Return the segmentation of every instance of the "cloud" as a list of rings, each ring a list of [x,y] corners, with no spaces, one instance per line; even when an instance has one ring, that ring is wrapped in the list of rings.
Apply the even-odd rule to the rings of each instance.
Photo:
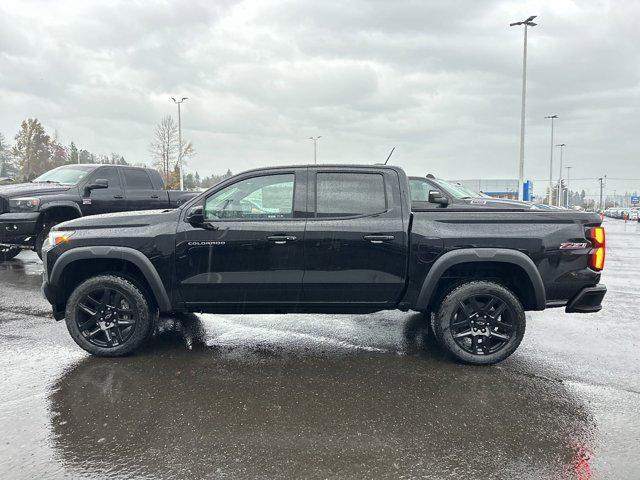
[[[189,96],[183,107],[185,136],[194,141],[198,154],[188,167],[203,173],[309,161],[313,150],[307,137],[320,134],[319,157],[323,162],[377,162],[384,158],[391,146],[398,146],[393,160],[412,174],[431,172],[444,177],[515,177],[518,159],[522,32],[508,23],[537,13],[540,25],[530,30],[527,111],[526,175],[544,184],[548,175],[549,127],[544,115],[559,114],[557,141],[568,144],[565,150],[574,178],[592,178],[606,173],[611,177],[636,177],[640,126],[640,35],[634,22],[640,15],[638,2],[500,1],[282,1],[270,0],[177,2],[93,2],[71,0],[55,2],[24,1],[0,4],[0,94],[3,101],[0,131],[11,138],[23,117],[38,116],[49,129],[57,129],[61,138],[100,153],[118,151],[131,161],[150,161],[147,149],[155,123],[176,108],[168,99],[173,95]],[[617,190],[638,188],[640,181],[618,181]],[[575,184],[596,192],[596,181],[586,180]]]

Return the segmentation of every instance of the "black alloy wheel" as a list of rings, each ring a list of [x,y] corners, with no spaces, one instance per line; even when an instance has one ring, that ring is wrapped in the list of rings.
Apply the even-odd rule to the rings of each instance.
[[[153,334],[158,311],[144,285],[134,278],[126,278],[117,274],[103,274],[86,279],[76,287],[68,298],[65,310],[65,321],[69,332],[74,341],[82,348],[93,355],[111,357],[127,355],[135,350]]]
[[[127,293],[111,287],[97,288],[86,293],[82,296],[76,307],[76,316],[75,321],[80,332],[87,341],[96,346],[104,348],[112,348],[124,344],[133,334],[137,320],[137,315],[132,306],[134,302]]]
[[[457,286],[447,293],[439,304],[432,321],[433,330],[437,341],[448,353],[461,362],[476,365],[489,365],[497,363],[509,357],[517,348],[523,339],[526,327],[526,319],[524,309],[521,303],[511,290],[496,282],[485,280],[472,280]]]
[[[485,355],[497,352],[506,346],[513,335],[515,330],[513,324],[514,312],[505,302],[495,295],[487,294],[472,295],[465,299],[459,300],[458,307],[451,316],[450,321],[451,333],[455,342],[466,352],[477,355]]]

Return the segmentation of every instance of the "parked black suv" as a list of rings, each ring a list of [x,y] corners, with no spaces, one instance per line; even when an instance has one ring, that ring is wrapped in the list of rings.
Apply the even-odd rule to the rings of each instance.
[[[159,172],[153,169],[124,166],[87,164],[74,164],[60,167],[47,172],[28,183],[0,186],[0,261],[14,258],[23,248],[34,249],[41,258],[42,245],[51,228],[58,223],[83,216],[114,212],[140,210],[174,208],[196,194],[178,191],[166,191]]]
[[[84,217],[55,226],[43,248],[45,268],[42,292],[52,305],[55,319],[65,318],[70,334],[82,348],[95,355],[118,356],[132,352],[152,333],[157,312],[284,313],[288,312],[363,313],[387,309],[416,310],[431,315],[433,331],[440,344],[458,360],[474,364],[491,364],[505,359],[517,348],[525,332],[525,311],[564,306],[567,312],[598,312],[607,288],[599,283],[604,261],[604,232],[599,215],[570,211],[546,211],[525,209],[459,208],[437,190],[430,191],[427,208],[411,207],[408,178],[400,168],[385,166],[340,166],[294,166],[247,171],[222,182],[175,210]]]

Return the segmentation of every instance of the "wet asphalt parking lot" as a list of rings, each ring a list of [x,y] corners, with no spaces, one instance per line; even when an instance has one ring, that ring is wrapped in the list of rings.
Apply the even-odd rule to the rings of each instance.
[[[640,224],[606,219],[608,238],[607,266],[603,278],[609,289],[602,312],[590,315],[566,314],[560,309],[529,313],[526,337],[518,351],[504,363],[491,367],[470,367],[451,362],[434,344],[422,315],[392,311],[369,315],[199,315],[162,319],[159,334],[138,355],[119,359],[92,358],[73,343],[62,322],[55,322],[39,290],[42,266],[33,252],[23,252],[15,259],[0,265],[0,478],[503,478],[591,478],[640,479]]]

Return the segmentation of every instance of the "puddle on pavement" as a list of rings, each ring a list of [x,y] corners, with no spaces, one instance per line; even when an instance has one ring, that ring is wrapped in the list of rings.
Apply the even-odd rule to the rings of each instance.
[[[370,478],[406,475],[438,478],[489,477],[498,473],[519,478],[573,478],[590,469],[594,422],[582,404],[562,383],[492,368],[472,368],[448,362],[424,334],[425,323],[412,316],[403,327],[406,351],[357,351],[344,347],[338,352],[318,341],[316,347],[288,348],[275,337],[255,343],[245,338],[245,345],[218,344],[203,318],[196,315],[164,320],[162,332],[140,355],[118,359],[85,358],[61,375],[54,385],[49,399],[51,444],[69,473],[95,478],[111,475],[121,478],[160,477],[166,478],[239,477],[307,477],[360,476],[364,465]]]

